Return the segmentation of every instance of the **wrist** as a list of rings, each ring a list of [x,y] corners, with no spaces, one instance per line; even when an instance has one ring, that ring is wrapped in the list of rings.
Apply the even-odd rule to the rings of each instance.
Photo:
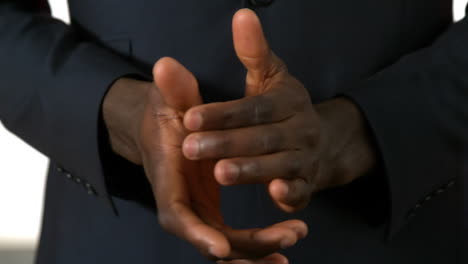
[[[117,80],[110,88],[103,101],[102,108],[102,112],[104,123],[108,133],[111,147],[114,152],[135,164],[141,165],[141,158],[137,145],[137,141],[147,95],[152,83],[150,82],[141,81],[123,77]]]
[[[372,139],[372,135],[364,116],[357,106],[350,100],[346,98],[337,98],[317,105],[317,111],[321,117],[322,125],[322,132],[325,136],[327,143],[326,151],[329,164],[326,165],[329,176],[328,178],[332,179],[334,185],[342,185],[347,184],[362,176],[367,174],[373,170],[377,164],[377,152]]]

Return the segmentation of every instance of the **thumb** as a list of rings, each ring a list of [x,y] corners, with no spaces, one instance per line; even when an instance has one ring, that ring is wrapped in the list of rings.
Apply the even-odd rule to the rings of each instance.
[[[153,68],[153,77],[156,85],[159,89],[165,101],[168,105],[177,109],[177,110],[184,111],[188,110],[190,107],[201,104],[202,100],[200,95],[197,81],[193,74],[177,61],[173,58],[165,57],[157,61]]]
[[[265,78],[270,77],[281,70],[285,70],[285,66],[277,56],[272,52],[264,35],[262,27],[259,19],[255,12],[249,9],[240,9],[234,16],[232,24],[234,47],[239,60],[241,61],[248,71],[247,76],[247,89],[252,89],[247,93],[262,93],[260,85],[264,82]]]

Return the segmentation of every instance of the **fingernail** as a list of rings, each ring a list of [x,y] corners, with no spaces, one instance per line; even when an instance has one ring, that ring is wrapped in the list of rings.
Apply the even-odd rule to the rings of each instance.
[[[236,182],[239,176],[240,172],[240,170],[238,166],[234,164],[228,164],[225,169],[225,173],[224,178],[227,183],[231,183],[231,184]]]
[[[190,127],[188,128],[191,130],[199,130],[202,126],[203,122],[203,118],[201,114],[198,112],[194,112],[196,113],[192,114],[191,120],[189,124]]]
[[[295,241],[285,238],[287,239],[283,239],[280,243],[280,247],[283,249],[286,249],[294,245],[295,243]]]
[[[184,142],[184,147],[183,145],[184,151],[184,153],[190,158],[197,158],[199,154],[199,141],[195,139],[191,138],[190,138]]]

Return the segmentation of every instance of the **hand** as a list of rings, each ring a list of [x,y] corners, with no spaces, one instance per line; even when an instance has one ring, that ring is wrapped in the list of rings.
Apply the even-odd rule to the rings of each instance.
[[[182,154],[181,145],[188,132],[184,127],[182,121],[184,113],[189,108],[202,103],[195,77],[174,59],[164,58],[155,64],[153,72],[155,84],[127,79],[118,80],[110,90],[104,101],[103,108],[104,119],[109,132],[112,148],[118,153],[132,162],[143,165],[148,179],[152,186],[157,205],[159,222],[165,230],[193,244],[204,255],[214,260],[252,259],[250,260],[235,260],[244,263],[286,263],[287,259],[276,252],[282,248],[292,246],[299,239],[305,237],[308,228],[302,221],[294,220],[279,223],[264,229],[234,230],[224,224],[220,211],[219,184],[215,181],[213,173],[214,162],[209,160],[197,162],[188,160]]]
[[[286,65],[271,51],[265,38],[258,18],[252,10],[244,9],[237,12],[233,20],[233,34],[235,50],[239,59],[247,69],[245,98],[233,101],[193,106],[184,117],[184,127],[193,132],[183,141],[184,156],[191,160],[219,160],[215,166],[215,177],[220,184],[227,185],[265,183],[273,200],[279,208],[287,212],[293,212],[306,207],[312,194],[323,189],[348,183],[370,170],[375,165],[375,155],[359,110],[349,100],[342,98],[336,99],[314,106],[311,102],[308,92],[301,83],[288,73]]]

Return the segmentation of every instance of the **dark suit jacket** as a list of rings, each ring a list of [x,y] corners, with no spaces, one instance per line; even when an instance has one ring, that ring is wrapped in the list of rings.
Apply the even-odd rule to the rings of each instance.
[[[228,223],[238,228],[260,226],[290,217],[302,217],[310,226],[310,236],[285,252],[293,263],[459,263],[462,248],[461,179],[467,174],[468,112],[468,19],[452,25],[451,1],[437,0],[250,0],[166,0],[70,0],[71,26],[49,17],[46,4],[27,0],[0,2],[0,117],[5,126],[51,159],[47,188],[42,234],[37,260],[40,264],[75,263],[207,263],[191,246],[167,234],[160,228],[147,183],[141,169],[119,158],[110,152],[100,117],[101,102],[109,86],[118,78],[127,75],[150,78],[152,64],[161,56],[172,56],[188,67],[198,77],[205,102],[222,101],[242,97],[245,71],[234,55],[231,34],[231,18],[237,9],[248,6],[258,12],[273,50],[288,64],[291,73],[304,83],[315,103],[340,95],[348,97],[357,103],[366,117],[380,152],[382,166],[375,175],[368,175],[347,186],[317,194],[305,210],[295,215],[285,215],[273,206],[262,186],[231,187],[223,190],[223,210]]]

